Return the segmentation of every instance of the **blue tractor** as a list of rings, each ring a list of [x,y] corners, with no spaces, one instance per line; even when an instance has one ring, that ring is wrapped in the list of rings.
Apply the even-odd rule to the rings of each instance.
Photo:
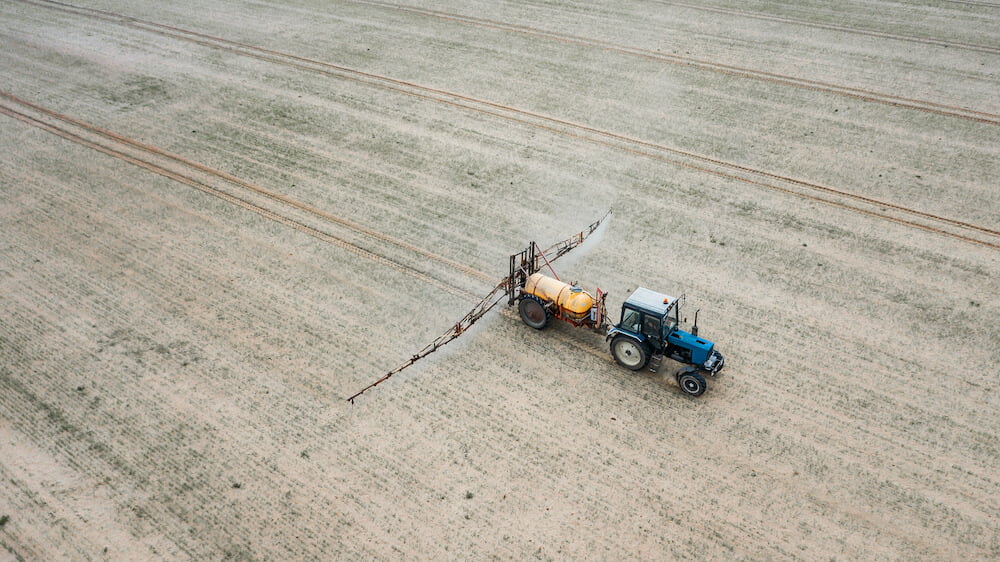
[[[714,348],[714,343],[698,336],[697,313],[690,333],[679,329],[681,321],[679,306],[683,298],[675,298],[644,288],[637,288],[623,304],[620,322],[608,330],[606,341],[610,341],[611,352],[617,363],[636,372],[648,366],[650,371],[657,371],[664,356],[686,365],[676,373],[677,384],[684,392],[692,396],[700,396],[707,388],[702,372],[715,376],[723,367],[725,362],[723,355]]]
[[[697,313],[690,333],[679,329],[681,321],[679,306],[684,297],[678,299],[644,288],[637,288],[623,304],[620,322],[608,328],[606,302],[607,293],[598,288],[594,296],[572,283],[563,283],[552,269],[553,278],[540,273],[542,263],[551,270],[551,263],[533,242],[528,248],[510,257],[510,274],[498,288],[506,291],[509,306],[517,305],[524,324],[539,330],[545,329],[551,319],[563,320],[575,326],[589,329],[606,336],[606,341],[610,341],[611,353],[618,364],[635,371],[648,367],[650,371],[657,371],[664,357],[686,364],[675,374],[678,385],[687,395],[700,396],[706,391],[706,383],[702,373],[716,375],[724,366],[724,356],[714,348],[714,344],[698,336]]]

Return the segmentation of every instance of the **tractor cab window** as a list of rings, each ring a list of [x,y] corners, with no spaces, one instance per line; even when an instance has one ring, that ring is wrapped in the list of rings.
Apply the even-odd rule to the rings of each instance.
[[[630,309],[623,309],[623,316],[621,326],[624,329],[635,333],[639,333],[640,319],[640,315],[638,311]]]
[[[662,338],[661,329],[661,319],[646,313],[643,320],[642,333],[649,337],[658,338]]]

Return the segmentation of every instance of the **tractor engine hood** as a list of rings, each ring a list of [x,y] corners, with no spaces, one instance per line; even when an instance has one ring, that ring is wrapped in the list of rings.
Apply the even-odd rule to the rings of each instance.
[[[700,338],[682,330],[676,329],[671,332],[668,336],[668,343],[681,348],[691,350],[691,364],[700,365],[704,364],[712,352],[714,347],[714,343],[710,341]]]

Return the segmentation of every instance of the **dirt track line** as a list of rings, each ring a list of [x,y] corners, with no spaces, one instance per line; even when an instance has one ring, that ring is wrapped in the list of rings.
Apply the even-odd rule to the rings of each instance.
[[[690,4],[681,2],[673,2],[660,0],[656,3],[690,9],[764,20],[830,30],[860,35],[955,48],[971,50],[995,54],[1000,54],[1000,47],[988,45],[971,43],[949,41],[930,37],[904,35],[839,25],[822,23],[784,16],[778,16],[748,11]],[[958,2],[964,4],[981,5],[997,7],[993,4],[965,2]]]
[[[979,2],[971,0],[941,0],[949,3],[986,7],[995,8],[1000,8],[1000,4],[988,2]]]
[[[71,131],[29,115],[0,103],[0,113],[86,147],[122,160],[164,177],[181,183],[272,220],[293,228],[320,240],[347,250],[357,255],[393,269],[444,290],[456,296],[474,300],[479,297],[466,290],[448,284],[411,267],[365,249],[343,239],[271,210],[260,206],[238,196],[226,192],[192,178],[116,149],[85,138]]]
[[[579,351],[586,353],[602,360],[606,359],[606,354],[594,347],[572,336],[572,334],[556,332],[555,336],[559,341],[572,347]],[[509,309],[504,309],[502,313],[509,318],[517,318]],[[0,105],[0,112],[7,113],[2,105]],[[426,281],[426,279],[421,280]]]
[[[375,0],[348,0],[356,3],[397,10],[487,28],[501,30],[573,44],[592,47],[614,52],[751,79],[816,91],[835,94],[865,101],[917,110],[994,125],[1000,125],[1000,115],[960,107],[904,97],[868,90],[752,69],[679,55],[669,54],[520,25]]]
[[[889,210],[992,236],[1000,236],[999,231],[841,190],[700,155],[619,134],[508,106],[410,82],[265,48],[104,11],[81,8],[51,0],[20,0],[26,2],[99,19],[168,37],[228,51],[266,61],[356,82],[474,111],[642,156],[844,209],[994,249],[1000,249],[1000,245],[887,214]],[[796,190],[803,189],[873,206],[881,210],[875,211]],[[686,159],[713,165],[721,170],[666,156],[660,153],[666,153]],[[793,185],[796,189],[776,185],[753,178],[763,178]],[[653,149],[656,154],[639,149]]]
[[[366,236],[392,244],[448,266],[482,280],[492,283],[495,279],[487,274],[394,237],[388,235],[291,198],[280,193],[272,191],[222,171],[216,170],[205,165],[151,145],[78,120],[19,98],[0,90],[0,98],[4,98],[75,126],[80,127],[106,138],[167,159],[222,179],[236,186],[241,187],[296,208],[335,224],[342,226]]]
[[[996,114],[922,100],[908,98],[857,88],[762,71],[677,55],[672,55],[544,30],[456,14],[372,0],[348,0],[357,3],[409,12],[484,27],[498,29],[637,56],[675,64],[709,70],[735,76],[841,95],[855,99],[965,119],[992,125],[1000,125],[1000,114]],[[214,41],[221,41],[282,56],[303,59],[294,55],[283,53],[143,20],[125,15],[75,6],[53,0],[19,0],[25,2],[80,15],[103,18],[113,22],[150,31],[155,31],[143,26],[150,26],[204,38]]]
[[[199,181],[86,139],[74,133],[0,104],[0,113],[100,152],[113,156],[167,178],[177,181],[291,227],[324,241],[339,246],[368,259],[395,269],[422,281],[441,288],[454,295],[470,300],[477,300],[481,298],[464,289],[447,284],[414,269],[359,247],[290,218],[209,186]],[[165,157],[168,153],[152,146],[88,124],[20,99],[8,93],[0,91],[0,97],[22,104],[46,115],[72,124],[109,139]],[[246,183],[234,177],[172,154],[170,158],[186,165],[230,181],[237,180],[239,185]],[[458,270],[478,279],[490,279],[487,274],[446,259],[443,263],[459,265]],[[605,357],[598,350],[581,345],[561,333],[558,338],[596,357]],[[509,310],[505,309],[501,312],[510,319],[513,315]],[[264,190],[253,185],[253,191]]]

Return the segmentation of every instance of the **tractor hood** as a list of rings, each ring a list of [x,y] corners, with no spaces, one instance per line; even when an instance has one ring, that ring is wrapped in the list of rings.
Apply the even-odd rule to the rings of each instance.
[[[713,349],[714,343],[710,341],[700,338],[682,330],[677,329],[672,331],[668,337],[668,342],[674,345],[682,348],[691,350],[691,363],[697,365],[701,365],[705,363]]]

